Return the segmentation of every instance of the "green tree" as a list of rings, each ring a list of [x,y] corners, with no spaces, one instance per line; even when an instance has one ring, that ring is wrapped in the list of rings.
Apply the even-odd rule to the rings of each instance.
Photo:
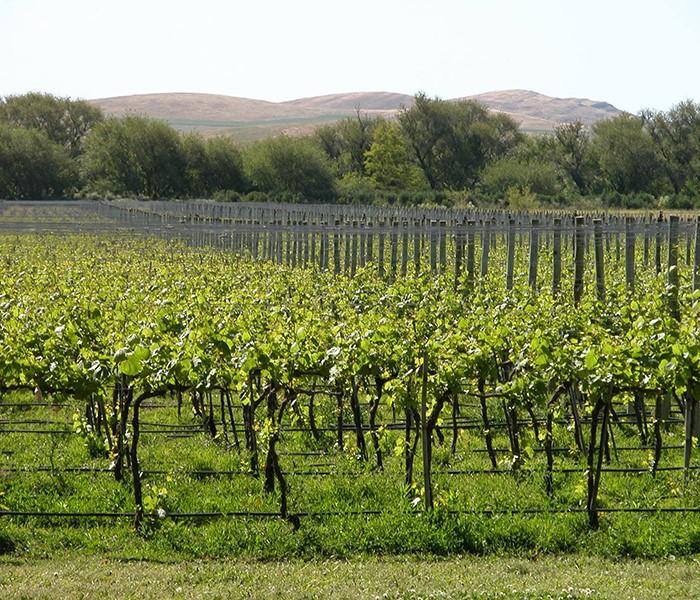
[[[207,197],[219,191],[229,190],[241,192],[246,188],[243,171],[242,156],[237,146],[230,138],[216,137],[205,140],[199,134],[191,133],[182,137],[181,145],[184,162],[184,193],[191,197]]]
[[[375,128],[373,142],[365,154],[365,166],[367,174],[376,187],[384,189],[402,189],[413,190],[426,188],[427,183],[422,172],[415,163],[410,150],[400,128],[397,124],[385,121]]]
[[[97,125],[86,139],[85,150],[81,163],[88,189],[100,193],[145,196],[151,198],[174,197],[184,192],[183,177],[185,164],[179,134],[166,123],[140,116],[129,116],[121,119],[108,119]]]
[[[644,192],[655,193],[661,187],[662,165],[655,146],[654,140],[645,127],[641,119],[629,114],[624,114],[596,123],[593,128],[593,147],[599,163],[601,176],[606,187],[621,194]]]
[[[210,193],[223,190],[244,191],[248,187],[245,178],[242,154],[232,138],[221,136],[208,139],[205,146],[207,165],[205,176]]]
[[[323,152],[309,139],[281,136],[260,141],[248,147],[244,155],[244,161],[248,179],[254,188],[260,191],[300,199],[304,201],[329,201],[334,199],[336,194],[334,174]]]
[[[13,127],[0,123],[0,198],[13,199],[37,199],[59,197],[77,184],[77,175],[74,163],[63,147],[51,141],[45,133],[38,130]]]
[[[660,156],[664,171],[676,194],[686,191],[700,194],[700,105],[690,100],[686,100],[674,106],[668,112],[650,111],[643,111],[641,117],[642,121],[654,142]]]
[[[474,101],[447,102],[439,99],[430,99],[423,92],[415,96],[415,104],[399,113],[399,123],[413,150],[414,155],[432,189],[460,189],[474,185],[478,180],[481,171],[487,162],[503,156],[520,142],[521,137],[516,123],[506,115],[500,114],[493,115],[484,107]]]
[[[358,109],[355,116],[342,119],[336,123],[322,126],[316,129],[314,136],[316,142],[333,164],[339,177],[354,173],[362,176],[366,175],[365,155],[373,142],[375,129],[382,123],[383,119],[371,118],[364,114]]]
[[[202,136],[197,133],[189,133],[182,136],[181,143],[181,147],[184,163],[183,186],[185,194],[193,198],[204,197],[208,195],[210,191],[207,183],[206,176],[208,168],[208,162],[205,141]]]
[[[580,194],[585,194],[589,191],[594,169],[594,164],[591,149],[591,142],[589,132],[580,120],[559,125],[554,129],[555,151],[554,156],[557,164],[562,170],[574,183]]]
[[[103,115],[100,109],[91,105],[85,101],[56,97],[51,94],[32,93],[22,95],[8,96],[0,99],[0,122],[4,122],[14,126],[39,130],[45,133],[50,140],[66,148],[71,157],[76,157],[81,151],[84,138],[94,126],[103,120]]]

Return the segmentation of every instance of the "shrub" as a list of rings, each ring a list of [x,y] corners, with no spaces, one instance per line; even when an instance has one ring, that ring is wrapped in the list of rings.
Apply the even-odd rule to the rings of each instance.
[[[331,168],[322,151],[309,140],[281,136],[281,137],[264,140],[249,147],[245,154],[245,164],[249,180],[255,189],[275,195],[292,194],[299,200],[326,202],[336,200],[335,182]]]

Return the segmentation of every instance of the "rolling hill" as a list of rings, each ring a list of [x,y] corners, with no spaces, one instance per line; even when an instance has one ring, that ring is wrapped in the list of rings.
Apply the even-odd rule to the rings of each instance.
[[[412,105],[413,97],[405,94],[385,92],[356,92],[303,98],[284,102],[276,102],[222,95],[189,93],[166,93],[123,96],[89,100],[109,115],[141,114],[165,120],[182,131],[198,131],[205,135],[228,134],[243,142],[281,133],[296,135],[308,133],[321,124],[332,122],[355,113],[358,108],[364,113],[392,117],[402,108]],[[557,124],[578,119],[587,125],[619,114],[620,110],[608,103],[579,98],[556,98],[525,90],[505,90],[469,96],[453,100],[470,99],[478,101],[493,110],[509,114],[528,132],[550,132]]]

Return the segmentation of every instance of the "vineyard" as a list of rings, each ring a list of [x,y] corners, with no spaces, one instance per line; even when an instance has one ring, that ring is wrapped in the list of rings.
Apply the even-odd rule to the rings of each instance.
[[[185,526],[220,537],[197,552],[279,552],[263,545],[336,554],[343,549],[450,552],[514,549],[569,551],[607,530],[613,553],[648,555],[700,552],[700,463],[696,455],[700,428],[700,239],[695,216],[631,214],[502,213],[497,211],[116,201],[0,204],[0,542],[10,550],[39,531],[84,545],[92,530],[120,530],[121,540],[140,536],[176,546]],[[358,536],[358,526],[375,531]]]

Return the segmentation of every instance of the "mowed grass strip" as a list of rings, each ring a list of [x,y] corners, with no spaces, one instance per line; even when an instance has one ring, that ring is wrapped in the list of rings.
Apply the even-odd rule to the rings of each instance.
[[[283,598],[287,599],[318,598],[426,598],[591,599],[657,599],[700,598],[700,563],[697,559],[654,561],[614,561],[581,557],[549,556],[535,560],[493,557],[472,557],[437,560],[409,558],[359,558],[351,560],[326,560],[269,562],[236,560],[230,561],[196,561],[165,563],[100,560],[80,555],[67,555],[60,558],[37,561],[0,561],[0,592],[5,599],[32,598]]]

